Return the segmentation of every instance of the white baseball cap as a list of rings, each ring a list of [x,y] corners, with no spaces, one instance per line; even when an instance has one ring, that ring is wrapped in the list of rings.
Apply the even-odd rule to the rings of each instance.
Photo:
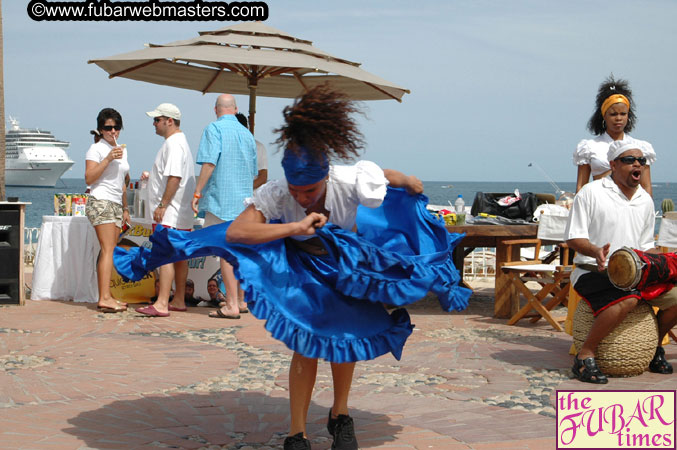
[[[162,103],[155,108],[155,110],[145,113],[150,117],[166,117],[171,118],[177,120],[181,120],[181,113],[178,107],[170,103]]]

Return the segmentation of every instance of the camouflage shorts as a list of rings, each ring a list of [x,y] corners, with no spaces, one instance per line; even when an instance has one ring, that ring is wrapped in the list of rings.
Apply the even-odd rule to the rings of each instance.
[[[87,201],[85,213],[91,224],[94,226],[111,223],[115,223],[118,228],[122,228],[122,220],[123,210],[121,205],[108,200],[99,200],[91,196],[90,196]]]

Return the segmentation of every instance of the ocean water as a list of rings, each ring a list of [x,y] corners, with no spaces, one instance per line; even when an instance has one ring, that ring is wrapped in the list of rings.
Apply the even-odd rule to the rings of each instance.
[[[424,181],[424,188],[431,204],[440,205],[450,205],[454,203],[458,195],[462,195],[467,206],[471,205],[476,192],[513,192],[516,188],[523,192],[546,193],[555,194],[556,188],[547,182],[480,182]],[[53,188],[15,187],[7,187],[7,196],[18,196],[21,201],[33,203],[27,206],[26,226],[39,228],[42,222],[42,215],[52,215],[54,211],[53,197],[55,193],[83,193],[87,187],[83,178],[64,178]],[[660,211],[662,200],[669,198],[677,203],[677,183],[655,183],[653,188],[655,209]],[[573,192],[575,188],[575,182],[565,183],[557,182],[557,186],[563,191]]]

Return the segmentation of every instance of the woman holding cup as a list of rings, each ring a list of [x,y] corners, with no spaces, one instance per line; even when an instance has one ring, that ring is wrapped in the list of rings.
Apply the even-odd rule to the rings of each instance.
[[[103,108],[97,116],[97,129],[90,132],[94,135],[94,143],[86,153],[85,181],[90,188],[90,195],[86,207],[86,215],[94,227],[101,249],[97,265],[98,291],[99,295],[97,308],[105,313],[116,313],[126,311],[127,304],[118,301],[112,297],[110,287],[113,265],[113,254],[123,223],[129,223],[130,219],[127,202],[125,177],[128,176],[129,168],[126,148],[117,143],[123,124],[121,114],[112,108]]]

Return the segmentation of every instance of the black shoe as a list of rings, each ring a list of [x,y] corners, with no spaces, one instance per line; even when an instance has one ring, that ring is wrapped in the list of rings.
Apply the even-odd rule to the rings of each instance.
[[[574,358],[574,363],[572,370],[574,376],[581,381],[596,384],[604,384],[608,383],[608,379],[605,374],[602,373],[598,367],[594,358],[591,357],[580,360],[577,354]]]
[[[311,450],[311,446],[309,440],[303,437],[303,433],[302,432],[292,436],[288,436],[284,441],[283,448],[285,450]]]
[[[333,450],[358,450],[358,444],[355,436],[353,420],[349,415],[339,415],[335,420],[332,416],[330,408],[327,425],[327,429],[334,439],[331,448]]]
[[[665,356],[665,352],[662,346],[658,346],[656,350],[655,354],[652,360],[649,365],[649,370],[654,373],[667,374],[673,374],[673,368],[671,364],[666,360]]]

